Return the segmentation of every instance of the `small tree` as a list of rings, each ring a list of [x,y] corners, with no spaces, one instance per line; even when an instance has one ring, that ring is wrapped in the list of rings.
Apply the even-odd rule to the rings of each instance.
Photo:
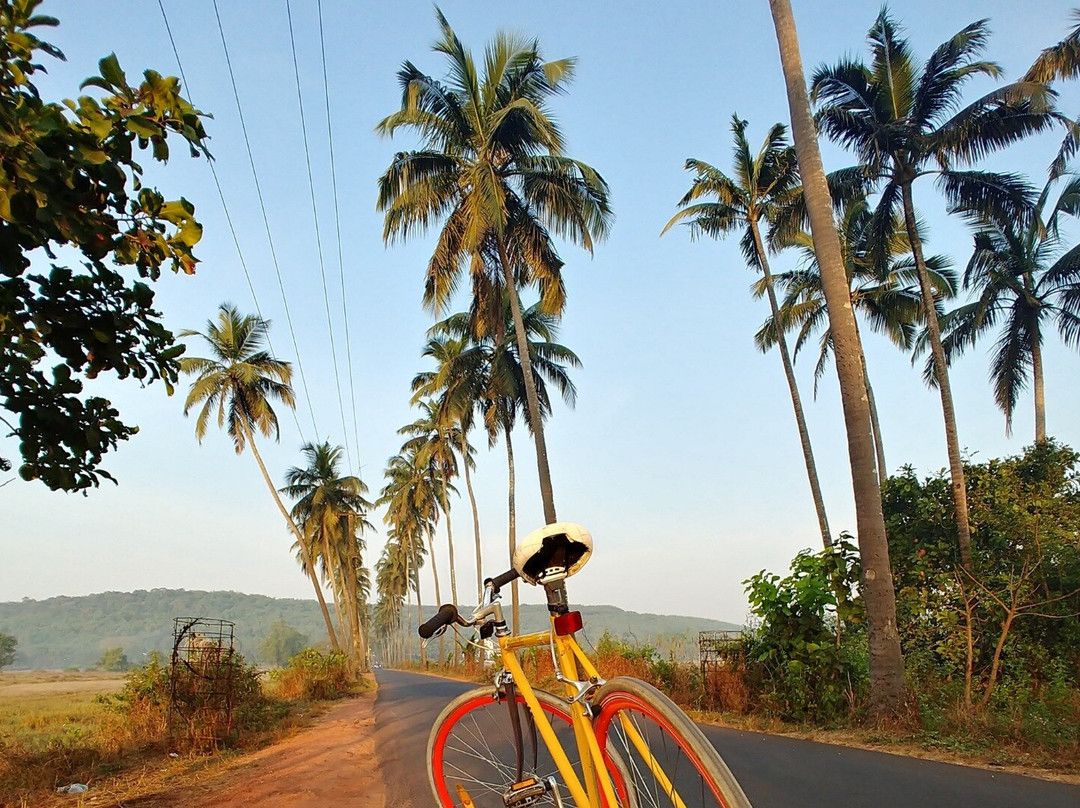
[[[310,642],[307,635],[302,634],[282,620],[277,620],[271,627],[266,637],[260,645],[260,656],[265,662],[280,667],[286,666],[291,658],[309,646]]]
[[[0,0],[0,253],[0,420],[18,440],[23,462],[17,471],[24,480],[39,479],[52,489],[81,490],[113,477],[99,467],[104,455],[138,430],[122,421],[109,399],[84,394],[84,382],[105,373],[146,383],[161,379],[170,393],[178,375],[178,359],[183,350],[162,323],[149,282],[157,279],[164,265],[191,275],[197,262],[191,251],[202,235],[191,204],[185,200],[169,201],[142,181],[139,150],[149,150],[160,163],[169,158],[168,136],[181,137],[193,156],[204,153],[201,115],[180,94],[180,80],[147,69],[142,82],[132,86],[113,54],[99,61],[100,75],[88,78],[79,89],[94,88],[100,93],[58,103],[44,100],[33,82],[41,53],[63,60],[62,52],[33,35],[32,29],[59,24],[53,18],[34,14],[41,0]],[[79,261],[76,267],[59,263],[69,254]],[[0,457],[0,471],[10,464]]]
[[[0,633],[0,670],[10,665],[15,661],[16,653],[17,640],[14,636],[3,633]]]
[[[125,652],[122,647],[117,647],[105,650],[102,656],[94,666],[107,672],[126,672],[132,667]]]
[[[763,570],[744,582],[751,610],[761,623],[747,638],[747,655],[750,675],[767,708],[797,720],[813,717],[827,720],[841,715],[843,707],[854,710],[858,692],[865,687],[867,672],[856,670],[850,651],[841,643],[847,629],[863,624],[865,615],[859,584],[861,570],[858,553],[849,534],[842,534],[840,540],[828,549],[816,552],[804,550],[793,559],[787,578]]]

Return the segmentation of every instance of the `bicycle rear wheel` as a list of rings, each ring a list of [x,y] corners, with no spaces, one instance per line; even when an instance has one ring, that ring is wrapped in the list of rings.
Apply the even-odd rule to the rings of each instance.
[[[751,808],[750,802],[718,753],[702,733],[673,702],[655,688],[641,681],[626,677],[616,677],[601,687],[592,700],[594,711],[594,726],[602,753],[606,761],[619,760],[619,770],[627,773],[625,779],[615,778],[620,800],[628,808],[659,808],[664,805],[691,808]]]
[[[498,701],[493,696],[493,689],[489,687],[466,692],[448,704],[436,720],[429,738],[427,754],[430,783],[438,806],[442,808],[460,808],[464,803],[462,789],[476,808],[505,808],[504,796],[516,780],[516,751],[505,694],[500,693]],[[519,691],[517,701],[521,707],[525,754],[523,778],[533,777],[546,787],[553,777],[554,785],[530,805],[558,805],[559,796],[565,805],[573,804],[555,764],[542,739],[538,737],[534,764],[532,744],[524,714],[528,710]],[[577,747],[566,702],[546,692],[537,690],[536,696],[571,762],[579,772]]]

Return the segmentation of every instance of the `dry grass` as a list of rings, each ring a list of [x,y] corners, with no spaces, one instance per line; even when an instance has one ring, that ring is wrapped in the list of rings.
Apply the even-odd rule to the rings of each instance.
[[[163,782],[190,783],[222,771],[241,752],[258,749],[294,733],[326,710],[320,702],[276,702],[268,721],[242,734],[239,748],[208,757],[193,754],[171,757],[164,745],[164,723],[159,709],[120,713],[108,709],[98,697],[113,694],[124,684],[123,676],[50,672],[15,676],[5,675],[0,683],[0,808],[22,808],[26,806],[119,805],[128,800],[160,790]],[[90,791],[79,797],[57,795],[54,788],[75,782],[89,784]],[[365,680],[356,688],[357,692],[374,686]]]

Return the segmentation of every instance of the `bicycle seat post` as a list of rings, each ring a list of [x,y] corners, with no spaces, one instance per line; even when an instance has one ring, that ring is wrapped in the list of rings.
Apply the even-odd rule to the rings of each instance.
[[[549,612],[555,615],[561,615],[566,614],[569,610],[564,578],[544,584]]]

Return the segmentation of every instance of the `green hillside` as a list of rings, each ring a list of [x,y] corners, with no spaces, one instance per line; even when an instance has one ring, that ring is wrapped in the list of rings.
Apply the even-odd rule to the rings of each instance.
[[[255,660],[258,647],[275,621],[282,620],[310,638],[315,645],[326,639],[322,619],[315,600],[285,599],[223,591],[212,592],[162,589],[127,593],[109,592],[79,597],[57,597],[39,601],[0,602],[0,631],[18,638],[18,654],[13,669],[88,667],[95,663],[106,648],[122,647],[131,661],[137,663],[151,650],[171,652],[174,617],[198,617],[229,620],[235,623],[235,640],[238,651]],[[685,636],[685,643],[692,644],[698,631],[740,628],[732,624],[701,618],[639,614],[608,606],[583,606],[586,634],[594,642],[606,631],[639,643],[654,643],[661,637]],[[541,630],[546,624],[546,608],[538,605],[522,605],[523,628],[527,631]]]

